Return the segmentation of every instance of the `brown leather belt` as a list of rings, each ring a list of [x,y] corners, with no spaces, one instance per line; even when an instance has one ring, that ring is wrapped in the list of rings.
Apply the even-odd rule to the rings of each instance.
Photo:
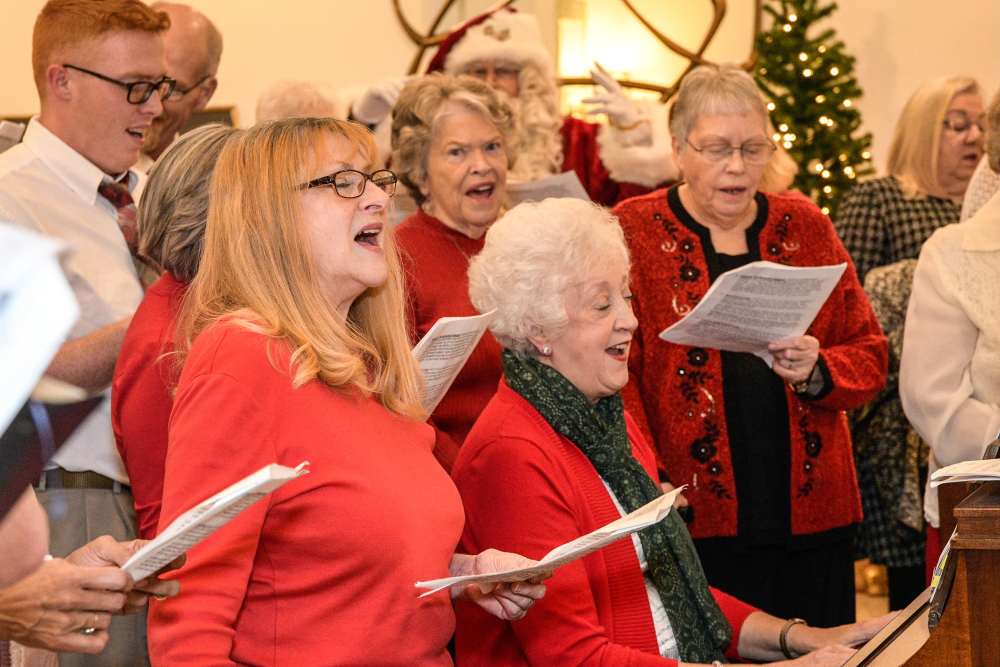
[[[36,488],[43,491],[47,488],[80,489],[128,490],[129,486],[93,471],[83,471],[77,472],[69,471],[59,468],[43,471]]]

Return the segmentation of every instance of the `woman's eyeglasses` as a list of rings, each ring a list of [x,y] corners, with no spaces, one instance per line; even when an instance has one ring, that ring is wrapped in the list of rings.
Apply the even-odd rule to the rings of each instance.
[[[379,170],[369,175],[353,169],[345,169],[312,180],[302,185],[301,189],[308,189],[325,186],[333,188],[343,198],[356,198],[361,196],[364,192],[367,182],[370,181],[388,195],[393,196],[398,178],[393,171],[387,170]]]
[[[687,144],[694,150],[712,162],[724,162],[729,160],[735,151],[739,151],[745,164],[759,165],[767,163],[776,149],[775,145],[769,141],[757,140],[748,141],[740,146],[735,146],[722,142],[711,142],[699,147],[686,140]]]
[[[944,127],[957,134],[962,134],[967,133],[975,125],[981,134],[985,132],[985,124],[982,116],[974,120],[969,117],[966,113],[958,111],[948,112],[943,122]]]

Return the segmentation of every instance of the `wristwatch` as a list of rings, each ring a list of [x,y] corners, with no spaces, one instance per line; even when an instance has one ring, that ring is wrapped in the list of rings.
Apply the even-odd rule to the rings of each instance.
[[[793,390],[797,395],[814,395],[819,393],[823,385],[823,378],[822,373],[819,368],[818,362],[813,368],[809,377],[805,380],[790,384]]]

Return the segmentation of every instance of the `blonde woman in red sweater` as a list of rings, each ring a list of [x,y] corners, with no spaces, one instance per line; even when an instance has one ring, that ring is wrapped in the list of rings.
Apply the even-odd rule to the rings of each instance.
[[[507,171],[515,158],[512,148],[513,114],[492,88],[476,79],[437,74],[418,79],[405,86],[393,111],[392,142],[392,164],[421,209],[402,222],[396,231],[405,270],[412,343],[420,339],[440,317],[477,315],[468,298],[466,274],[469,260],[481,250],[486,229],[497,219],[506,195]],[[435,454],[446,470],[450,470],[463,439],[495,390],[500,376],[500,348],[489,333],[483,337],[430,419],[437,431]]]
[[[311,473],[282,487],[190,552],[186,566],[178,574],[182,595],[151,607],[149,637],[153,665],[213,665],[451,665],[446,646],[455,625],[451,599],[446,591],[420,600],[413,581],[525,563],[522,557],[493,551],[473,556],[455,553],[465,516],[454,485],[432,456],[433,434],[418,401],[420,380],[404,327],[401,280],[394,245],[385,227],[386,208],[397,180],[391,171],[372,171],[375,151],[370,133],[359,125],[331,119],[297,118],[257,126],[225,145],[213,176],[203,257],[178,319],[178,347],[185,359],[171,415],[160,527],[165,526],[194,503],[267,464],[310,462]],[[473,588],[458,592],[505,619],[520,618],[545,588],[535,584],[503,584],[486,592]]]

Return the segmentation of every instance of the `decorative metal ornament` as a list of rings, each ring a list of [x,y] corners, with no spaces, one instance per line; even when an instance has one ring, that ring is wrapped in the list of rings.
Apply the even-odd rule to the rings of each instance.
[[[623,87],[660,93],[660,101],[668,101],[676,92],[682,79],[696,66],[713,63],[703,56],[715,37],[727,11],[727,0],[708,0],[712,5],[713,18],[697,49],[691,51],[670,38],[636,8],[633,0],[620,0],[623,4],[642,25],[667,49],[687,60],[688,64],[677,78],[669,85],[625,79],[617,80]],[[395,12],[405,32],[418,49],[408,69],[409,74],[416,74],[426,49],[438,45],[448,37],[449,32],[436,33],[448,11],[454,6],[456,0],[445,0],[425,35],[416,29],[404,14],[399,0],[392,0]],[[756,35],[762,30],[763,14],[763,0],[751,0],[754,4],[754,18],[751,37],[751,51],[741,66],[746,71],[752,70],[757,60]],[[557,82],[559,86],[576,85],[593,85],[590,77],[560,77]],[[483,12],[491,12],[512,4],[515,0],[501,0]]]

